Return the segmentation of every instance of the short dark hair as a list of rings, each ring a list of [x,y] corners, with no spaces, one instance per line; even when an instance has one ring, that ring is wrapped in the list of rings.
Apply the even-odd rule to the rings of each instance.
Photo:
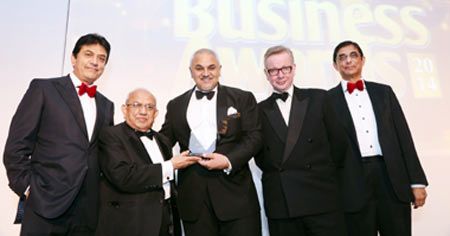
[[[90,33],[83,36],[78,39],[73,49],[72,54],[76,59],[77,55],[81,49],[83,45],[91,45],[98,44],[102,46],[104,48],[107,53],[106,58],[106,64],[108,61],[109,57],[111,48],[110,44],[106,39],[106,38],[98,34],[94,33]]]
[[[361,57],[364,57],[364,55],[360,46],[355,42],[348,40],[347,40],[340,43],[335,47],[333,55],[333,62],[336,63],[337,56],[338,56],[337,54],[340,49],[347,46],[352,45],[357,49],[360,54]]]

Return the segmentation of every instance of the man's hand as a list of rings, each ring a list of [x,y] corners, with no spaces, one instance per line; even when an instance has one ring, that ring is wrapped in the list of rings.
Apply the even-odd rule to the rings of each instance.
[[[425,189],[425,188],[420,187],[422,188],[412,188],[412,194],[413,192],[414,199],[413,206],[414,204],[414,209],[416,209],[423,206],[425,204],[426,196],[427,198],[427,193]]]
[[[227,169],[229,166],[229,162],[228,158],[224,155],[217,153],[207,153],[202,156],[205,157],[198,162],[198,163],[204,167],[209,170],[220,170]]]
[[[180,154],[181,155],[173,156],[171,159],[172,164],[174,169],[182,169],[187,167],[200,161],[201,159],[200,157],[194,156],[189,156],[189,151],[185,151]]]

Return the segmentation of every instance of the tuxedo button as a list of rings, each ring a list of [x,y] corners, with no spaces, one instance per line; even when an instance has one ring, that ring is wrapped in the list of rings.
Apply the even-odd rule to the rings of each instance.
[[[308,143],[312,143],[313,139],[312,138],[308,138],[308,141],[307,139]]]
[[[306,164],[305,167],[305,169],[311,169],[311,165],[310,164]]]
[[[280,167],[278,170],[280,171],[278,172],[282,172],[286,170]]]

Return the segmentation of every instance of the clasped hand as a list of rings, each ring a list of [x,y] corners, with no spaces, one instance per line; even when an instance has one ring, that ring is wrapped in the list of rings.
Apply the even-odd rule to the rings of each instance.
[[[174,169],[182,169],[187,167],[193,164],[197,163],[209,170],[221,170],[229,168],[229,163],[228,158],[224,155],[217,153],[206,153],[201,156],[193,156],[189,155],[189,151],[185,151],[178,155],[172,157],[171,161]]]
[[[221,170],[229,168],[229,163],[228,158],[224,155],[217,153],[204,153],[202,157],[198,162],[198,163],[204,167],[209,170]]]

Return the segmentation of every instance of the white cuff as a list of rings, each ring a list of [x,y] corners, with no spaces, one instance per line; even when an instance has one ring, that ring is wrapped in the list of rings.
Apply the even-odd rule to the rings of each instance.
[[[427,185],[419,184],[411,184],[411,188],[425,188],[426,186]]]
[[[162,178],[163,184],[168,182],[174,179],[174,171],[172,163],[170,160],[161,163],[162,167]]]
[[[228,168],[227,168],[223,170],[228,176],[230,174],[232,170],[232,166],[231,163],[228,158],[226,159],[228,163]]]

